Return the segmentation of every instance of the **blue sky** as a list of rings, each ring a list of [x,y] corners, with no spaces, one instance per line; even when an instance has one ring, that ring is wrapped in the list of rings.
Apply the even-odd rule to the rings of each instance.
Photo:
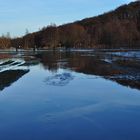
[[[58,25],[70,22],[77,20],[83,19],[83,18],[95,16],[111,10],[123,4],[131,2],[133,0],[54,0],[4,0],[0,0],[0,35],[4,33],[10,32],[11,36],[19,36],[24,35],[26,27],[27,29],[28,27],[29,32],[37,31],[38,29],[51,23],[55,23]]]

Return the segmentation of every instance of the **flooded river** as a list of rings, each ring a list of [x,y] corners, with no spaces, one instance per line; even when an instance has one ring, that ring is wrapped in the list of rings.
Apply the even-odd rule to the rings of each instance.
[[[1,53],[0,56],[0,140],[134,140],[140,140],[140,56],[140,52],[114,52],[102,51],[98,52],[88,51],[58,51],[44,51],[40,52],[35,52]]]

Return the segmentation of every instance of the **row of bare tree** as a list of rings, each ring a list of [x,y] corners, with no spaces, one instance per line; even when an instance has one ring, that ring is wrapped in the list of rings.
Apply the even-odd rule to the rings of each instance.
[[[0,48],[3,49],[10,48],[11,46],[11,39],[9,31],[6,35],[2,35],[0,38]]]

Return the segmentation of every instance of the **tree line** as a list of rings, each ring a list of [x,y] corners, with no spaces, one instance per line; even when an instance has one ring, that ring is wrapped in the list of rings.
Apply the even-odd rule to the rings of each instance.
[[[9,31],[6,35],[3,34],[0,38],[0,48],[3,49],[10,48],[11,46],[11,39]]]

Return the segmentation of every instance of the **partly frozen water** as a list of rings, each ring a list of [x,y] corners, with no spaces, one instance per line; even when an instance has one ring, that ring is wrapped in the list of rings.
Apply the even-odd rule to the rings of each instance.
[[[73,52],[69,53],[59,52],[48,52],[44,53],[38,53],[30,55],[26,55],[22,56],[16,55],[6,58],[0,60],[0,128],[0,140],[140,140],[140,93],[139,80],[134,77],[139,75],[139,68],[134,68],[135,72],[130,72],[133,68],[125,68],[121,65],[114,64],[104,60],[111,58],[102,54],[87,54],[87,52]],[[134,78],[129,79],[131,75]]]

